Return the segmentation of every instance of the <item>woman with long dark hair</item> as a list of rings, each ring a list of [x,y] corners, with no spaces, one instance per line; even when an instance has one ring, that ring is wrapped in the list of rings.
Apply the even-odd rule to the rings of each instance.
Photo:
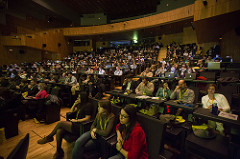
[[[111,111],[111,104],[109,100],[103,100],[98,103],[98,113],[91,127],[90,131],[86,132],[79,137],[76,141],[72,152],[72,158],[75,159],[82,159],[83,157],[84,152],[87,151],[99,149],[100,144],[98,141],[98,136],[108,136],[112,131],[113,126],[115,118],[113,113]]]
[[[147,145],[146,140],[145,133],[139,124],[137,123],[136,118],[136,112],[137,112],[136,108],[130,105],[126,105],[121,111],[119,116],[120,122],[116,127],[117,136],[117,140],[116,149],[120,152],[116,155],[109,158],[112,159],[126,159],[124,158],[133,159],[146,159],[148,158]]]

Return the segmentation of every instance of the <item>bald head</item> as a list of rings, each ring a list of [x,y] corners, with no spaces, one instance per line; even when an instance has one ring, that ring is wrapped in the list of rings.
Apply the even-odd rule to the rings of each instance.
[[[178,83],[178,85],[181,90],[185,90],[187,86],[186,85],[185,81],[183,80],[179,80]]]

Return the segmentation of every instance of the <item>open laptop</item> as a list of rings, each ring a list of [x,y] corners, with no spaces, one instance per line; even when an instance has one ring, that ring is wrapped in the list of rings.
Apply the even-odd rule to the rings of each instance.
[[[174,73],[170,72],[166,72],[165,74],[165,78],[174,78]]]
[[[220,62],[209,62],[208,65],[208,70],[220,70]]]
[[[196,78],[196,73],[186,73],[185,78],[186,79],[190,79],[195,80]]]

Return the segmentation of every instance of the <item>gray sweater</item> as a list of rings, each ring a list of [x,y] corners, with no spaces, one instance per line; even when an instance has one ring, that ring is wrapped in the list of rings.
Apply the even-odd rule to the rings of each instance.
[[[180,100],[185,103],[189,104],[193,104],[195,98],[195,94],[194,91],[188,88],[187,89],[185,93],[185,91],[180,93],[180,89],[176,89],[178,90],[173,92],[172,93],[170,97],[170,99],[175,99]],[[179,96],[179,95],[181,94],[181,100]]]

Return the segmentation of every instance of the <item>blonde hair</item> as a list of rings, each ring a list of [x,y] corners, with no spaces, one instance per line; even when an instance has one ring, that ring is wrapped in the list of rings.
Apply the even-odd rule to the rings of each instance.
[[[47,87],[48,86],[44,83],[39,83],[38,86],[40,89],[41,90],[45,90]]]

